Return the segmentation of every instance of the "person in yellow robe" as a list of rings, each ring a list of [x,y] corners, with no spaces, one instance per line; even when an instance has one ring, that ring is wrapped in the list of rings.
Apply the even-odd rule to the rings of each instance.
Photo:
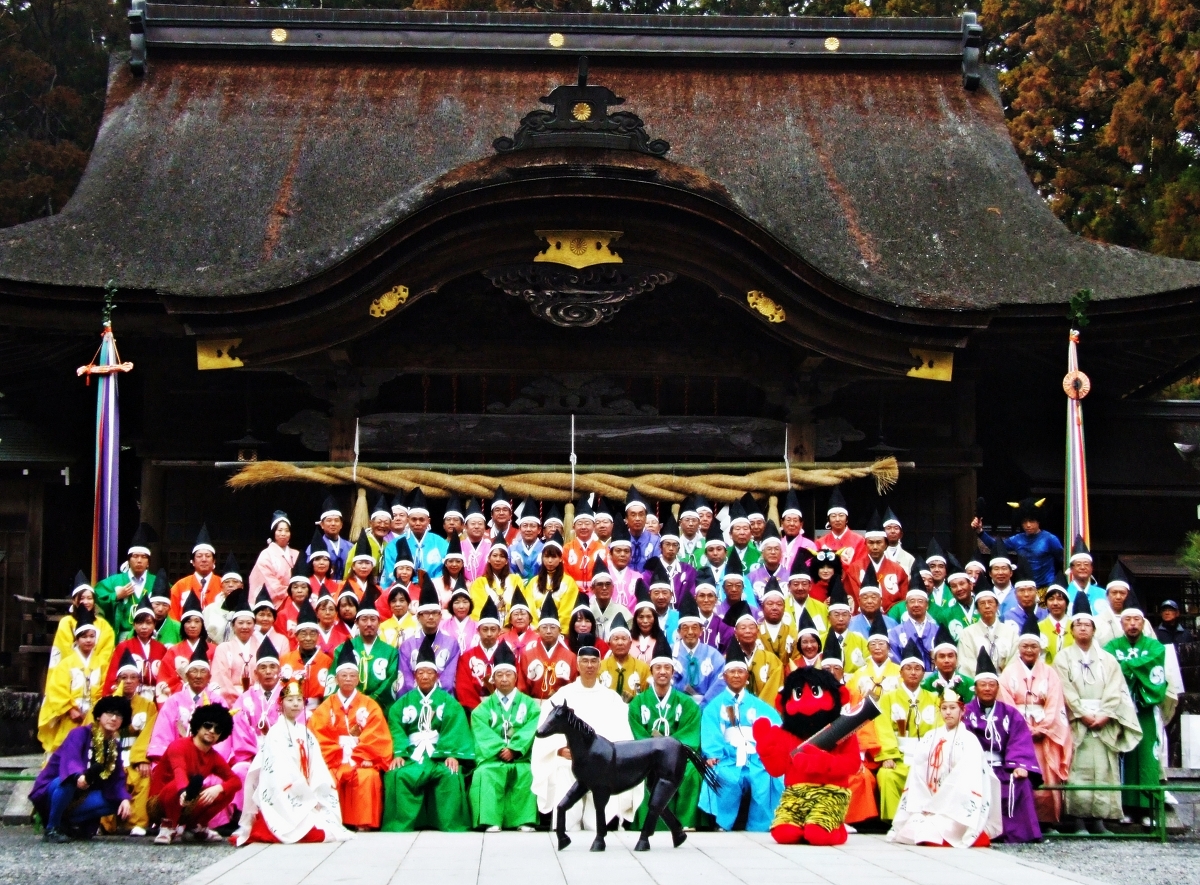
[[[158,709],[155,699],[155,685],[144,686],[141,681],[141,669],[127,648],[118,664],[117,679],[112,694],[130,699],[132,714],[130,721],[122,726],[120,740],[127,787],[131,803],[130,816],[123,821],[116,815],[100,819],[103,829],[109,833],[124,833],[133,837],[145,836],[149,825],[147,806],[149,792],[151,768],[147,753]]]
[[[626,704],[650,685],[650,665],[631,654],[632,636],[623,616],[619,614],[611,624],[608,642],[608,652],[600,663],[599,684],[618,693]]]
[[[111,659],[116,643],[115,631],[97,608],[94,590],[88,583],[83,573],[79,570],[75,578],[75,586],[72,592],[72,610],[59,621],[52,646],[49,668],[53,668],[71,649],[75,640],[75,629],[78,622],[77,615],[80,609],[85,609],[90,613],[92,622],[98,631],[98,638],[94,654],[106,669]]]
[[[101,696],[108,661],[101,662],[96,651],[99,633],[90,610],[82,608],[77,613],[73,645],[55,666],[48,671],[45,692],[39,713],[37,736],[48,756],[58,748],[74,728],[91,724],[94,704]]]
[[[392,616],[380,623],[378,635],[381,640],[397,649],[401,642],[422,632],[420,625],[410,608],[411,599],[407,588],[398,583],[393,585],[388,594],[389,606]]]
[[[882,694],[899,687],[901,680],[900,666],[890,658],[890,643],[885,623],[880,615],[872,624],[870,634],[867,640],[868,658],[852,677],[853,686],[861,696],[870,696],[877,700]]]
[[[546,595],[550,595],[554,600],[558,612],[562,633],[568,632],[579,594],[578,587],[573,578],[565,572],[563,561],[563,544],[561,535],[557,534],[544,543],[541,553],[541,564],[537,573],[528,580],[525,587],[525,594],[532,602],[534,608],[539,610]]]
[[[732,619],[735,632],[734,641],[740,646],[749,668],[749,678],[746,688],[773,708],[782,687],[784,675],[783,665],[779,658],[764,645],[759,636],[759,625],[744,600],[733,604],[725,616],[727,624]],[[714,683],[707,700],[724,690],[724,683]]]
[[[881,763],[876,775],[879,790],[880,818],[891,821],[895,816],[910,768],[919,755],[921,739],[943,724],[939,695],[920,687],[925,674],[922,652],[910,638],[905,648],[900,666],[902,682],[899,687],[883,693],[878,701],[881,713],[874,721],[879,744],[875,758]]]
[[[502,624],[506,622],[514,591],[525,586],[519,576],[510,570],[508,549],[502,544],[495,544],[490,548],[483,571],[469,583],[468,589],[472,602],[472,618],[478,621],[487,598],[492,600],[498,611]]]

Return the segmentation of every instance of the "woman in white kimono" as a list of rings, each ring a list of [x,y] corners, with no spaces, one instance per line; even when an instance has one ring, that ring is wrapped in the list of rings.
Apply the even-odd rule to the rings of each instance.
[[[318,741],[304,723],[305,704],[301,682],[289,681],[280,696],[282,714],[268,732],[245,778],[244,789],[245,803],[237,836],[238,846],[251,842],[298,843],[344,841],[354,835],[343,827],[338,793],[326,766]]]
[[[935,729],[922,738],[909,771],[904,790],[887,838],[889,842],[958,847],[985,847],[1002,832],[1000,785],[975,735],[960,724],[965,706],[953,691],[946,691],[940,706],[944,726]]]

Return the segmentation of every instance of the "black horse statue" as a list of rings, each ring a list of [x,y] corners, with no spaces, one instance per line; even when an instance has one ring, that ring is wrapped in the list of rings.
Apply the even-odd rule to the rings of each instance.
[[[596,811],[596,836],[591,847],[591,851],[604,851],[607,828],[604,811],[611,796],[631,789],[644,780],[650,795],[648,813],[634,851],[646,851],[650,849],[649,838],[661,817],[670,828],[674,846],[678,848],[687,838],[679,821],[667,806],[680,786],[689,763],[694,764],[706,782],[715,789],[720,785],[715,775],[698,752],[673,738],[665,737],[613,742],[601,737],[564,702],[555,706],[537,731],[537,736],[544,738],[554,734],[564,734],[571,754],[571,768],[576,780],[557,808],[556,831],[560,851],[572,842],[566,832],[565,812],[591,791]]]

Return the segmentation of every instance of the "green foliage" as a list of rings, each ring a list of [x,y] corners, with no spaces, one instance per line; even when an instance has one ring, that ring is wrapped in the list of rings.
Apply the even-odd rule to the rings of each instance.
[[[1069,298],[1068,317],[1075,328],[1081,329],[1087,326],[1089,321],[1086,314],[1088,305],[1093,295],[1092,289],[1080,289]]]
[[[1188,570],[1193,580],[1200,580],[1200,532],[1193,532],[1187,534],[1184,545],[1178,551],[1178,563]]]

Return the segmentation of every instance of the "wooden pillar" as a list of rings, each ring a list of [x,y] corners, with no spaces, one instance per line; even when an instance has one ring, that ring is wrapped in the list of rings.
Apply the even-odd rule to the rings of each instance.
[[[976,537],[970,525],[975,513],[975,506],[978,495],[977,470],[969,468],[957,474],[954,479],[955,489],[953,544],[957,555],[974,558]],[[976,440],[976,398],[975,381],[971,378],[960,378],[953,382],[956,401],[955,442],[963,448],[974,447]]]
[[[148,524],[154,529],[160,540],[150,545],[152,556],[152,562],[157,562],[159,567],[167,566],[162,557],[162,540],[166,534],[165,517],[165,469],[153,464],[150,456],[142,459],[140,493],[140,521]]]
[[[335,404],[332,413],[329,425],[329,460],[335,462],[352,462],[354,458],[354,445],[355,431],[358,415],[357,404]]]
[[[45,484],[39,479],[30,479],[28,483],[29,490],[26,539],[26,560],[23,593],[35,597],[43,597],[44,514]]]

